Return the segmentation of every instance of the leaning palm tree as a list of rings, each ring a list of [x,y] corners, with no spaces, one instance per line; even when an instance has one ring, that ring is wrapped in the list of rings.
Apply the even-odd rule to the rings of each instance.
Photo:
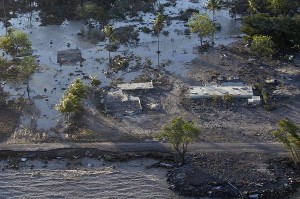
[[[159,39],[160,33],[164,26],[164,17],[160,12],[156,17],[154,21],[153,28],[157,35],[157,40],[158,48],[157,46],[158,62],[158,68],[160,64],[159,63],[160,52]]]
[[[215,12],[221,9],[220,0],[208,0],[207,5],[207,9],[211,10],[213,13],[213,20],[215,20]]]

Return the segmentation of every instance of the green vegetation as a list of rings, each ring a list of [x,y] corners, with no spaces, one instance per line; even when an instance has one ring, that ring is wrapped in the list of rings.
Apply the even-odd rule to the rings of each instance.
[[[144,33],[148,33],[146,34],[151,33],[152,30],[146,26],[141,27],[140,30]]]
[[[77,5],[76,12],[79,17],[90,20],[91,18],[97,21],[105,24],[108,20],[108,18],[107,11],[102,7],[93,2],[89,1],[87,1],[81,5]],[[89,22],[90,24],[90,21]]]
[[[251,15],[258,13],[258,9],[257,11],[258,6],[256,2],[254,1],[256,0],[247,0],[248,2],[248,6],[247,13],[249,13]]]
[[[36,70],[37,66],[36,62],[34,57],[30,56],[26,56],[21,61],[17,68],[17,69],[19,73],[19,77],[22,79],[26,79],[27,91],[28,99],[30,99],[30,94],[29,79],[30,75]]]
[[[229,94],[226,94],[222,96],[222,99],[225,104],[231,104],[233,101],[233,95]]]
[[[7,28],[7,36],[0,36],[0,48],[7,54],[11,56],[14,60],[7,60],[0,56],[0,77],[6,80],[27,80],[27,90],[28,98],[30,98],[29,93],[30,93],[29,84],[29,79],[30,75],[34,72],[37,67],[37,64],[34,57],[30,56],[26,56],[20,59],[16,59],[17,56],[27,55],[31,53],[31,43],[26,33],[16,30],[12,28]]]
[[[216,106],[218,105],[219,97],[217,95],[213,95],[212,98],[213,105]]]
[[[28,76],[32,74],[35,70],[37,67],[36,61],[34,57],[30,56],[25,56],[20,62],[20,64],[18,66],[18,70],[20,74],[18,75],[22,78],[28,78]]]
[[[68,140],[73,141],[86,142],[90,142],[97,141],[99,137],[99,134],[96,132],[90,129],[82,128],[79,129],[75,131],[77,132],[72,132],[67,138]]]
[[[160,12],[156,17],[154,21],[153,28],[155,32],[157,35],[157,45],[158,43],[157,49],[158,59],[157,57],[158,61],[158,66],[159,68],[160,62],[159,64],[160,52],[160,47],[159,43],[160,43],[159,39],[161,30],[164,28],[164,17]]]
[[[186,155],[188,145],[196,140],[196,139],[201,132],[201,130],[200,129],[196,127],[194,123],[190,121],[184,121],[182,117],[178,117],[171,120],[169,126],[165,126],[163,129],[156,137],[159,141],[167,140],[172,146],[179,154],[182,163],[184,163],[185,157],[185,153]]]
[[[12,63],[4,58],[5,57],[0,56],[0,72],[1,70],[0,76],[2,72],[3,75],[4,70],[6,70],[11,64]]]
[[[91,79],[90,83],[93,87],[97,87],[101,85],[101,81],[99,79],[98,80],[96,76],[90,76],[90,81]]]
[[[208,17],[206,14],[202,14],[194,13],[192,17],[189,21],[188,24],[190,28],[193,33],[198,33],[199,39],[200,37],[200,43],[202,47],[203,42],[203,38],[207,36],[211,36],[214,34],[215,30],[214,24],[212,22]]]
[[[0,57],[0,68],[1,74],[0,72],[0,77],[6,80],[23,80],[25,79],[34,72],[37,67],[37,64],[34,57],[30,56],[25,56],[23,59],[19,60],[12,60],[14,61],[7,60],[2,57]]]
[[[104,32],[106,37],[108,40],[108,45],[106,47],[107,51],[108,49],[109,55],[109,63],[111,66],[111,52],[115,51],[118,47],[117,42],[116,44],[117,40],[116,37],[115,32],[112,26],[107,25],[105,26],[104,27],[103,32]]]
[[[8,28],[7,32],[7,36],[0,36],[0,49],[2,49],[5,53],[10,55],[13,59],[15,59],[17,55],[28,54],[30,53],[31,49],[31,43],[26,33],[16,30],[12,28]]]
[[[268,36],[274,42],[273,51],[275,47],[281,51],[288,52],[285,50],[290,50],[294,51],[299,49],[300,43],[300,35],[298,34],[300,27],[300,16],[297,9],[300,5],[300,1],[288,0],[248,0],[247,11],[251,15],[243,17],[243,20],[241,30],[248,36],[249,40],[252,40],[254,36]]]
[[[30,99],[29,76],[36,70],[37,66],[38,66],[34,57],[30,56],[26,56],[22,58],[24,59],[7,60],[2,57],[0,57],[0,78],[11,81],[21,81],[26,80],[28,98]]]
[[[286,14],[296,6],[295,0],[267,0],[267,2],[271,5],[269,6],[275,15],[284,14]]]
[[[291,156],[293,160],[296,165],[300,166],[300,138],[299,136],[300,132],[300,128],[295,124],[291,121],[287,119],[283,119],[278,122],[278,129],[272,132],[276,139],[284,144],[284,147],[289,151]]]
[[[256,56],[261,57],[269,57],[273,55],[274,51],[273,46],[274,48],[274,43],[271,38],[270,36],[262,36],[258,35],[260,36],[253,36],[253,40],[252,42],[251,49],[254,53]]]
[[[207,5],[206,7],[213,12],[213,20],[215,20],[215,12],[220,10],[221,8],[221,4],[220,0],[208,0]]]
[[[67,124],[70,124],[70,118],[71,114],[79,110],[82,106],[82,101],[87,95],[88,90],[86,85],[78,78],[73,81],[64,94],[58,105],[56,105],[56,109],[61,113],[64,114]]]
[[[275,102],[271,100],[270,96],[269,92],[270,93],[269,89],[271,89],[265,85],[264,85],[261,83],[256,83],[253,87],[254,90],[255,88],[258,92],[257,95],[261,95],[260,96],[262,100],[262,104],[263,102],[264,107],[267,111],[271,111],[275,109],[276,108],[275,106]]]

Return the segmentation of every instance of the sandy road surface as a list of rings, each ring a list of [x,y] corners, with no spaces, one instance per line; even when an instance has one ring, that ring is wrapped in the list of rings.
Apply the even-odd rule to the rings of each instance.
[[[0,144],[0,150],[25,151],[43,151],[56,149],[71,148],[94,148],[105,151],[120,152],[146,152],[150,151],[157,152],[173,152],[169,144],[165,143],[152,142],[150,143],[114,143],[106,142],[104,143],[53,143],[31,144]],[[280,143],[273,142],[275,143],[194,143],[189,146],[189,151],[194,152],[264,152],[285,153],[285,151]]]

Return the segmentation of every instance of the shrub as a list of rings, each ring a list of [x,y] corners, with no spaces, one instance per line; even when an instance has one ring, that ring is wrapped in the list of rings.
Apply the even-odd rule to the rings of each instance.
[[[141,27],[140,29],[143,33],[147,33],[147,34],[152,32],[152,31],[149,27],[145,26]]]
[[[219,105],[218,104],[219,97],[217,95],[213,95],[212,97],[212,101],[215,106]]]
[[[300,128],[294,124],[294,123],[287,119],[283,119],[278,122],[278,124],[279,128],[276,130],[272,132],[276,139],[284,144],[284,146],[289,152],[292,158],[292,159],[296,165],[300,166],[300,139],[299,135],[300,131]]]
[[[12,58],[15,59],[17,55],[24,54],[28,54],[31,50],[31,43],[26,33],[16,30],[12,28],[9,28],[8,31],[8,35],[6,36],[1,36],[0,39],[0,49],[4,50],[7,54],[11,55]]]
[[[273,55],[274,51],[274,44],[271,38],[272,37],[267,36],[263,36],[259,35],[260,36],[254,36],[253,39],[251,47],[251,51],[254,52],[255,55],[259,57],[269,57]]]
[[[222,99],[225,104],[231,104],[233,101],[233,95],[229,94],[226,94],[222,96]]]

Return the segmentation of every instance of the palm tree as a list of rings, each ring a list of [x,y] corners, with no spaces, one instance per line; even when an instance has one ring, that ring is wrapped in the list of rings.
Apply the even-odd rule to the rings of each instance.
[[[164,17],[160,12],[156,17],[154,21],[153,28],[157,35],[157,40],[158,48],[157,46],[158,62],[158,68],[160,64],[159,63],[160,52],[159,39],[160,33],[164,26]]]
[[[2,1],[3,13],[4,16],[3,21],[4,26],[6,29],[6,35],[5,33],[6,37],[8,33],[7,25],[8,27],[7,21],[6,8],[5,4],[5,0]]]
[[[113,44],[116,40],[116,39],[113,27],[109,25],[105,25],[107,26],[104,26],[103,33],[104,31],[105,35],[108,39],[108,45],[106,47],[109,53],[109,64],[111,64],[111,56],[110,52],[111,52],[113,48]]]
[[[258,12],[257,7],[257,6],[253,0],[248,0],[248,7],[247,12],[251,14],[250,15],[254,14]]]
[[[219,10],[220,10],[221,6],[220,4],[220,0],[208,0],[207,5],[207,9],[211,10],[213,13],[213,20],[215,20],[215,12]]]

